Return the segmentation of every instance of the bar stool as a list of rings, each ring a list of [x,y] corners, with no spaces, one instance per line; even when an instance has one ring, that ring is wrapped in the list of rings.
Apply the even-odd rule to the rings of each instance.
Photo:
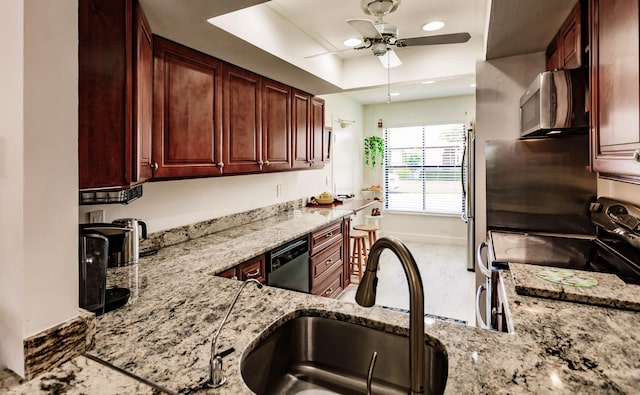
[[[368,240],[367,253],[368,255],[368,252],[376,241],[377,239],[377,234],[378,228],[375,224],[362,224],[353,226],[353,229],[366,232],[368,236]]]
[[[351,249],[351,254],[349,262],[349,275],[351,280],[352,275],[358,275],[358,281],[350,281],[355,284],[358,284],[362,278],[364,267],[366,264],[367,254],[366,245],[367,233],[362,231],[352,230],[350,233],[350,237],[353,241],[353,245]]]

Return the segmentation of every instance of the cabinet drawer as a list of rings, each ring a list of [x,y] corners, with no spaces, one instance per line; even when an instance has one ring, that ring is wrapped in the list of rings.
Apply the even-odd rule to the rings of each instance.
[[[265,268],[265,261],[264,254],[260,256],[252,259],[241,264],[237,266],[237,271],[239,279],[243,281],[250,279],[255,279],[264,284],[266,283]]]
[[[332,245],[311,258],[310,260],[311,264],[312,282],[314,282],[325,273],[335,270],[335,268],[339,266],[341,267],[343,263],[343,246],[342,242],[337,242],[333,245]]]
[[[313,287],[311,293],[315,295],[334,298],[338,296],[342,291],[344,287],[344,283],[343,272],[342,267],[340,267],[329,275],[329,276],[316,286]]]
[[[236,267],[234,267],[217,274],[217,276],[232,279],[238,279],[236,271]]]
[[[311,233],[310,239],[310,254],[312,256],[332,244],[339,240],[342,240],[342,221],[338,221],[325,227],[321,229]]]

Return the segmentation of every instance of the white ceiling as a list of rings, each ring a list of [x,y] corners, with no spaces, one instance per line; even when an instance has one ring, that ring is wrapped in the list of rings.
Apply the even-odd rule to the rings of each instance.
[[[403,64],[387,71],[369,50],[349,50],[342,44],[345,39],[360,35],[345,22],[350,18],[375,19],[361,10],[359,0],[233,0],[140,0],[153,32],[224,60],[314,94],[343,92],[362,104],[384,103],[389,92],[400,94],[391,98],[392,102],[475,93],[475,62],[479,60],[539,51],[544,49],[576,0],[402,0],[397,10],[383,19],[398,26],[398,37],[402,38],[461,32],[470,32],[471,38],[468,43],[400,48],[395,49]],[[436,32],[423,32],[420,25],[433,20],[443,20],[446,28]],[[342,51],[337,53],[308,57],[329,51]],[[214,25],[205,21],[215,16]],[[429,85],[423,81],[436,81]]]

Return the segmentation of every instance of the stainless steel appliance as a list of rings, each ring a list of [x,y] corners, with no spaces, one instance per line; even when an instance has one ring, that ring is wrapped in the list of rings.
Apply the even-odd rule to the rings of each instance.
[[[292,290],[308,293],[310,292],[309,244],[308,243],[308,235],[285,244],[269,252],[267,258],[266,270],[267,280],[267,285]]]
[[[467,130],[461,168],[462,175],[463,207],[461,218],[467,225],[467,270],[471,272],[475,270],[475,212],[475,150],[476,145],[475,138],[475,131],[472,123]]]
[[[112,222],[114,224],[131,229],[130,233],[127,236],[124,241],[124,245],[121,252],[115,255],[113,265],[117,266],[121,266],[133,264],[138,264],[140,255],[139,248],[140,238],[147,239],[147,227],[145,222],[139,219],[131,218],[120,218],[122,219],[117,219]]]
[[[587,80],[586,71],[582,68],[578,69],[557,70],[540,73],[530,85],[520,100],[520,136],[542,136],[551,134],[581,131],[586,132],[588,125],[588,118],[585,106]]]

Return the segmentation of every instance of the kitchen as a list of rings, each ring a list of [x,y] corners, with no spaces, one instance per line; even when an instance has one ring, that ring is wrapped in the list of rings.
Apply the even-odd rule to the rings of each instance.
[[[67,26],[75,26],[76,5],[62,3],[55,6],[34,2],[14,5],[8,4],[3,25],[15,29],[4,38],[13,40],[24,35],[25,52],[12,41],[6,45],[16,55],[6,67],[12,67],[6,76],[22,75],[25,80],[7,80],[15,95],[3,99],[9,114],[16,114],[9,124],[19,133],[9,136],[3,152],[9,159],[3,172],[3,223],[2,240],[8,254],[4,262],[22,262],[17,266],[3,266],[3,302],[3,317],[13,317],[8,322],[3,320],[3,333],[10,333],[12,341],[3,341],[3,360],[17,360],[22,353],[22,339],[77,315],[77,269],[65,263],[77,261],[77,250],[65,246],[77,246],[77,199],[77,138],[71,133],[58,133],[52,139],[49,130],[77,130],[76,114],[67,109],[76,107],[77,98],[65,96],[69,86],[75,84],[73,75],[76,47],[66,40],[56,38],[68,37],[75,42],[75,32]],[[189,199],[184,204],[197,204],[215,196],[216,201],[231,202],[239,206],[225,206],[212,215],[218,216],[252,208],[257,195],[275,196],[270,185],[280,183],[292,186],[283,190],[287,200],[296,197],[294,191],[310,196],[326,188],[324,170],[311,170],[323,174],[310,184],[305,172],[288,173],[294,179],[283,181],[278,174],[220,178],[214,187],[203,181],[175,181],[145,185],[145,198],[153,197],[155,188],[171,197],[148,210],[167,212],[166,216],[157,220],[158,230],[176,223],[176,210],[169,205],[169,201]],[[544,69],[544,53],[537,53],[478,62],[478,80],[476,117],[478,132],[482,139],[506,137],[498,134],[506,129],[517,131],[517,111],[503,111],[505,105],[514,106],[534,72]],[[598,193],[637,203],[638,189],[634,185],[601,179],[598,183]],[[203,189],[205,193],[185,196],[181,191],[185,183]],[[188,223],[212,216],[211,212],[202,212],[184,220]],[[478,183],[483,179],[482,167],[478,166]],[[30,248],[31,240],[37,240],[38,249]],[[149,218],[149,212],[141,212],[135,216]],[[484,158],[480,149],[477,161],[482,164]],[[258,177],[274,178],[262,184]],[[483,212],[481,200],[476,211]],[[48,233],[50,229],[61,229],[53,234]],[[275,202],[262,200],[268,205]],[[20,148],[24,141],[24,154]],[[485,235],[481,230],[479,240]],[[46,164],[56,163],[55,168]]]

